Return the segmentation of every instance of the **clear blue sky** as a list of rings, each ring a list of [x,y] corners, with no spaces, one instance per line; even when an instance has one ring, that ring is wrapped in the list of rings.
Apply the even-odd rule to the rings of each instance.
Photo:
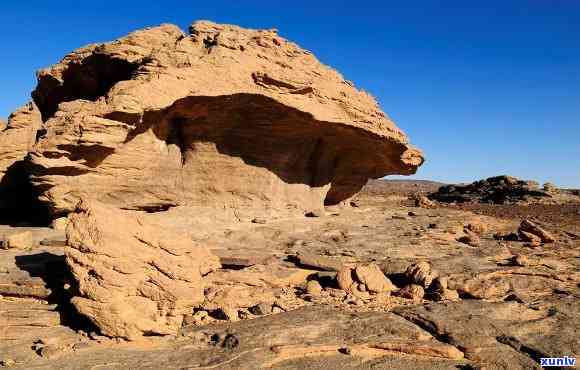
[[[542,182],[550,181],[562,186],[580,187],[580,2],[575,0],[540,0],[436,1],[432,0],[382,1],[220,1],[128,0],[106,1],[27,1],[3,0],[0,5],[0,117],[5,117],[18,106],[26,102],[35,84],[34,71],[56,62],[69,51],[86,44],[114,39],[136,29],[166,22],[177,24],[185,30],[192,20],[205,19],[255,28],[278,28],[281,35],[312,51],[325,63],[337,69],[357,85],[376,96],[382,107],[425,153],[427,161],[415,177],[452,182],[464,182],[499,174],[509,174]]]

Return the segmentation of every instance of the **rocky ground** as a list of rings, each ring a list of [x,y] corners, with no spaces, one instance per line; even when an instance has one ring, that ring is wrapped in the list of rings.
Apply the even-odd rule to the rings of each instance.
[[[132,342],[107,337],[76,313],[70,302],[74,281],[68,274],[63,255],[64,233],[51,228],[1,227],[5,249],[0,251],[0,365],[23,369],[183,369],[256,368],[522,369],[539,368],[540,357],[576,356],[580,351],[577,333],[580,329],[580,214],[580,202],[552,207],[544,204],[508,205],[481,204],[453,205],[434,203],[417,207],[406,197],[426,184],[373,182],[347,207],[327,207],[325,211],[303,217],[260,219],[199,231],[196,242],[205,243],[220,260],[223,267],[204,276],[205,302],[186,316],[177,336],[150,335]]]

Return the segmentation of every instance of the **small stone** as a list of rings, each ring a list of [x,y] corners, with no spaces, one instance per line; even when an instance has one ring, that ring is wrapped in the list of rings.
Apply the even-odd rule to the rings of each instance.
[[[396,214],[391,217],[391,218],[395,220],[406,220],[407,218],[406,216],[402,215],[401,215]]]
[[[396,286],[387,278],[376,264],[372,263],[368,264],[362,265],[357,265],[355,269],[355,274],[358,281],[366,285],[366,290],[376,293],[389,292],[395,290]]]
[[[458,238],[457,237],[457,241],[461,243],[466,244],[473,247],[477,247],[481,245],[481,241],[479,237],[474,233],[468,230],[465,230],[466,233],[467,234]]]
[[[33,242],[32,233],[28,231],[18,232],[7,236],[4,244],[3,242],[3,249],[27,249],[33,247]]]
[[[528,257],[524,255],[514,255],[516,256],[512,257],[512,262],[514,266],[522,266],[520,267],[532,266],[532,264]]]
[[[356,305],[362,305],[363,303],[359,298],[353,295],[349,294],[344,298],[343,302],[347,304]]]
[[[413,217],[417,216],[418,215],[414,212],[410,211],[408,212],[408,216]]]
[[[433,294],[433,299],[436,301],[458,301],[459,299],[459,295],[457,291],[455,290],[448,289],[444,289],[442,290],[437,292]]]
[[[230,321],[234,322],[239,320],[239,317],[238,310],[239,309],[227,306],[225,307],[221,307],[219,311],[220,311],[222,317],[227,320]]]
[[[11,367],[15,365],[15,361],[11,359],[4,359],[0,361],[0,366],[5,367]]]
[[[255,315],[263,316],[272,313],[272,305],[264,302],[250,308],[250,312]]]
[[[266,219],[262,218],[257,218],[259,217],[252,219],[252,221],[251,222],[255,224],[265,224],[267,223]]]
[[[281,309],[282,308],[276,306],[272,308],[272,313],[275,314],[283,313],[285,311]]]
[[[80,343],[75,343],[72,348],[73,348],[74,351],[82,350],[90,347],[90,344],[87,342],[78,342]]]
[[[406,286],[399,291],[399,296],[403,298],[411,299],[416,300],[420,300],[424,297],[425,293],[424,288],[418,285],[414,284],[411,284]]]
[[[55,345],[49,345],[42,347],[39,351],[39,353],[41,357],[49,359],[54,358],[58,356],[63,353],[63,348]]]
[[[551,243],[555,241],[555,239],[553,235],[535,223],[529,220],[523,220],[520,225],[518,229],[518,234],[520,234],[528,236],[528,234],[532,234],[540,238],[541,242],[546,243]]]
[[[63,231],[65,231],[68,224],[68,218],[66,217],[59,217],[61,218],[57,218],[52,221],[51,226],[54,230]]]
[[[354,270],[350,267],[345,267],[337,273],[337,277],[336,277],[339,288],[346,292],[348,292],[352,291],[353,286],[354,282],[352,275]]]
[[[419,285],[427,289],[431,284],[433,280],[437,275],[433,270],[432,272],[431,263],[424,261],[414,264],[410,265],[407,269],[405,273],[406,278],[410,283]]]
[[[222,346],[228,350],[232,350],[239,346],[240,342],[239,338],[236,335],[232,334],[227,334],[225,338]]]
[[[486,232],[488,228],[487,225],[480,221],[474,221],[470,223],[469,223],[465,226],[467,230],[471,231],[474,233],[478,234],[482,234]]]
[[[306,287],[306,292],[311,295],[314,296],[318,296],[322,293],[322,288],[319,282],[315,280],[311,280],[307,282]]]
[[[325,211],[323,210],[313,210],[306,213],[305,212],[305,217],[313,218],[322,217],[325,215]]]

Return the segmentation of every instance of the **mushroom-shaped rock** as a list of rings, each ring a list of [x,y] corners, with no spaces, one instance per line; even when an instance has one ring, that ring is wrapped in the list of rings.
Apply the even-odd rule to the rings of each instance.
[[[142,215],[119,210],[98,203],[82,200],[69,218],[67,232],[66,262],[78,284],[78,291],[72,302],[79,313],[88,317],[107,336],[134,339],[146,334],[167,335],[176,333],[181,324],[184,315],[203,302],[204,296],[201,276],[219,267],[219,260],[203,247],[193,245],[188,238],[164,229],[144,219]]]
[[[89,190],[98,201],[125,209],[153,211],[182,206],[208,208],[250,220],[278,212],[302,213],[346,200],[358,192],[368,179],[393,174],[413,174],[423,161],[421,152],[409,145],[407,138],[380,109],[372,96],[357,89],[334,70],[320,63],[311,53],[284,39],[273,30],[254,30],[202,21],[194,23],[186,35],[173,25],[164,25],[135,32],[114,42],[84,47],[66,56],[60,63],[39,72],[38,84],[33,94],[46,126],[46,133],[38,142],[32,155],[33,169],[32,178],[44,201],[56,215],[71,212],[78,200]]]

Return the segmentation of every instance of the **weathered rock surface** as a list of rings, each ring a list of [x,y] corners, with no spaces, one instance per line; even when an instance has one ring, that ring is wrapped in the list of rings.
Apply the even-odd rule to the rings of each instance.
[[[181,324],[184,315],[204,301],[202,276],[219,267],[219,260],[203,247],[194,245],[188,238],[173,233],[147,221],[140,215],[130,214],[96,203],[81,201],[69,219],[67,234],[66,262],[78,284],[78,291],[72,302],[80,314],[87,316],[105,335],[130,339],[152,334],[163,335],[176,333]]]
[[[0,123],[0,223],[21,219],[26,212],[32,213],[37,211],[31,207],[34,199],[28,178],[26,166],[24,160],[35,143],[37,133],[42,127],[42,122],[40,112],[33,103],[29,103],[11,114],[7,123]]]
[[[267,224],[234,223],[226,230],[208,229],[187,247],[195,251],[195,244],[206,245],[225,263],[223,267],[202,277],[203,302],[188,310],[178,336],[145,336],[129,343],[100,336],[89,323],[80,323],[78,310],[67,310],[71,296],[78,295],[76,284],[66,273],[61,236],[56,229],[0,227],[1,234],[32,231],[35,242],[30,250],[10,249],[0,253],[0,360],[18,369],[143,368],[333,368],[451,369],[464,368],[539,369],[538,358],[553,356],[577,356],[580,242],[580,219],[576,216],[534,222],[554,234],[555,242],[532,247],[519,239],[495,240],[494,234],[517,230],[522,219],[538,219],[527,215],[502,219],[441,207],[431,209],[397,206],[400,200],[360,193],[357,207],[342,207],[315,218],[299,217],[268,220]],[[138,219],[146,226],[155,225],[159,240],[176,240],[173,231],[156,223],[165,212],[152,213],[115,210],[114,224],[129,223],[127,229],[117,231],[124,239],[105,244],[131,246],[131,232],[141,228],[120,218]],[[397,289],[390,293],[373,293],[360,281],[355,267],[376,264]],[[466,230],[477,231],[481,244],[475,249],[456,240]],[[350,291],[339,290],[338,277],[343,270],[349,271]],[[131,260],[131,266],[144,266],[140,256]],[[113,272],[106,272],[108,281],[115,281]],[[124,278],[131,286],[134,274]],[[513,206],[493,206],[500,210]]]
[[[322,208],[323,203],[336,204],[356,194],[368,179],[391,174],[412,174],[423,161],[421,153],[409,145],[405,136],[381,110],[371,96],[356,89],[338,73],[322,64],[309,52],[279,36],[275,30],[251,30],[197,21],[186,35],[173,25],[164,25],[135,32],[114,42],[84,47],[68,55],[58,64],[39,72],[39,81],[33,96],[45,122],[46,132],[39,140],[32,155],[33,182],[55,215],[72,211],[78,199],[88,191],[101,202],[125,209],[154,211],[183,206],[216,211],[235,219],[250,219],[274,213],[304,213]]]

